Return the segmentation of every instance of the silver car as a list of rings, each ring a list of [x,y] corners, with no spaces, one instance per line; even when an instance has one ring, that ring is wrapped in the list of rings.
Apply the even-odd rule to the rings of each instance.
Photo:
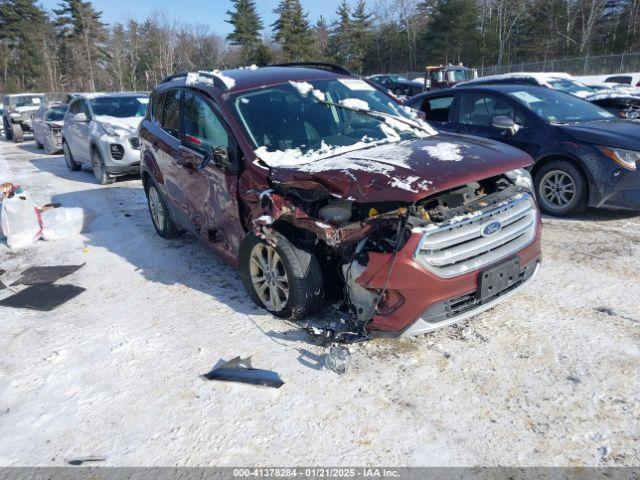
[[[62,149],[62,131],[64,118],[68,105],[60,103],[48,103],[41,106],[36,113],[33,119],[33,128],[36,145],[40,149],[44,148],[47,154],[59,153]]]
[[[72,171],[78,171],[83,164],[91,166],[95,176],[100,184],[108,184],[113,182],[117,176],[139,173],[140,159],[139,143],[137,135],[137,127],[145,114],[149,99],[147,94],[131,93],[120,93],[81,94],[73,98],[65,115],[62,136],[62,146],[68,168]]]

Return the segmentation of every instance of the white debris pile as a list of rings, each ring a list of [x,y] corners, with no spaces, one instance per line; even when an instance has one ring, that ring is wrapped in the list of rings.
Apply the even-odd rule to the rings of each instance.
[[[84,227],[89,223],[88,216],[82,208],[39,208],[26,190],[17,186],[13,186],[4,198],[0,197],[2,204],[0,212],[0,232],[6,239],[7,245],[13,249],[25,248],[42,238],[49,241],[68,238],[81,233]]]

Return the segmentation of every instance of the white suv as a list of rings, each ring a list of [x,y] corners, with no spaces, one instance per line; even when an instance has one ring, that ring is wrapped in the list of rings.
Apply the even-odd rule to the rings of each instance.
[[[139,173],[140,155],[137,128],[145,114],[149,99],[147,95],[139,93],[102,93],[78,95],[73,99],[65,116],[62,137],[62,144],[66,162],[69,169],[73,171],[79,170],[82,164],[91,165],[95,176],[100,184],[108,184],[113,182],[116,176]]]

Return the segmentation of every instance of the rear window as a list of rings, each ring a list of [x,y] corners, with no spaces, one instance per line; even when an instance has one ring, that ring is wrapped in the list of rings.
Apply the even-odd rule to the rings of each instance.
[[[66,107],[56,107],[49,109],[46,113],[46,120],[49,121],[62,121],[66,112]]]
[[[430,121],[439,122],[443,123],[448,121],[450,109],[454,99],[453,95],[449,96],[427,99],[423,102],[422,109],[425,115],[425,120]]]

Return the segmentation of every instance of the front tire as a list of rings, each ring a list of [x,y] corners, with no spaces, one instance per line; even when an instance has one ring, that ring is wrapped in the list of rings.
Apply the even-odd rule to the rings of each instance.
[[[74,160],[69,147],[67,143],[63,141],[63,151],[66,165],[70,171],[76,171],[80,170],[81,166],[81,165]]]
[[[315,255],[298,248],[279,232],[273,232],[276,242],[275,246],[270,245],[253,234],[248,234],[240,245],[240,272],[245,288],[254,302],[277,317],[294,320],[302,319],[320,307],[324,294],[324,286],[321,268]]]
[[[544,165],[535,173],[534,180],[537,195],[541,210],[548,214],[561,217],[576,215],[587,207],[587,183],[581,171],[571,163],[565,160],[554,160]]]
[[[149,180],[145,189],[149,210],[154,227],[158,235],[163,238],[168,239],[178,236],[180,232],[171,218],[170,213],[158,188],[152,180]]]
[[[39,150],[43,150],[44,149],[44,145],[41,143],[36,139],[35,141],[37,149]]]
[[[91,155],[93,172],[96,179],[100,185],[106,185],[114,183],[115,179],[107,173],[106,167],[103,160],[101,155],[97,149],[94,149]]]

